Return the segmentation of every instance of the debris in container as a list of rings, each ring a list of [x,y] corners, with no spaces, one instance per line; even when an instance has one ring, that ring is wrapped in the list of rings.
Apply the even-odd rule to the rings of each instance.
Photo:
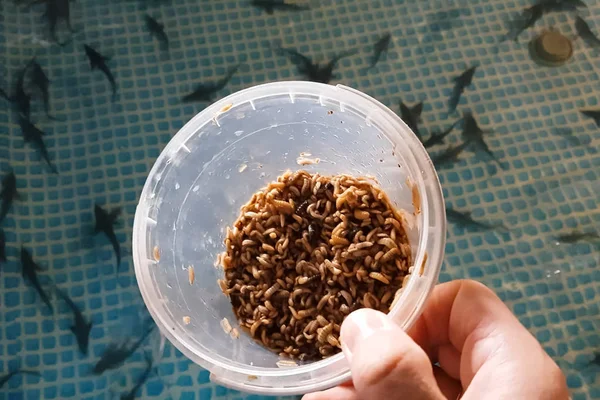
[[[184,324],[186,325],[190,324],[191,320],[191,317],[187,316],[184,316],[183,319]]]
[[[328,357],[340,351],[340,328],[345,317],[354,310],[365,307],[372,308],[387,313],[406,279],[413,259],[401,212],[395,209],[387,196],[371,179],[346,175],[324,176],[301,171],[286,172],[265,188],[254,194],[249,202],[242,207],[240,216],[228,230],[225,238],[226,250],[221,257],[225,277],[218,281],[220,288],[231,300],[234,312],[242,329],[264,346],[290,359],[315,360]]]
[[[222,328],[226,334],[228,334],[232,331],[232,327],[230,323],[227,318],[223,318],[220,323]]]
[[[231,338],[234,339],[238,339],[239,337],[239,331],[235,328],[233,328],[230,333]]]
[[[188,268],[188,277],[190,285],[192,285],[193,284],[195,280],[195,276],[194,267],[190,265]]]
[[[154,246],[153,251],[153,256],[156,261],[159,261],[160,259],[160,251],[158,247],[159,246]]]
[[[244,172],[247,168],[248,167],[247,164],[241,164],[238,169],[239,174],[240,173]]]
[[[253,375],[248,375],[247,378],[249,381],[257,380],[258,378],[257,376]]]
[[[320,162],[320,158],[309,158],[305,156],[299,155],[301,156],[297,158],[297,164],[302,166],[318,164]]]

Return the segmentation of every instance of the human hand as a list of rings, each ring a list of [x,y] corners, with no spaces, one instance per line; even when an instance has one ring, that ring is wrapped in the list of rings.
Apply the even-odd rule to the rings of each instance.
[[[424,312],[415,325],[407,334],[382,313],[367,309],[357,310],[347,317],[341,328],[342,349],[350,363],[353,381],[325,391],[305,395],[302,400],[416,400],[454,400],[460,398],[464,400],[500,399],[515,400],[567,400],[569,396],[564,375],[535,339],[491,290],[473,281],[463,280],[437,285],[427,303]]]

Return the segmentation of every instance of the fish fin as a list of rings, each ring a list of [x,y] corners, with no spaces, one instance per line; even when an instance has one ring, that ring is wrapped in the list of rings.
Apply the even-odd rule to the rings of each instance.
[[[420,102],[411,108],[411,111],[416,118],[420,118],[423,108],[423,102]]]

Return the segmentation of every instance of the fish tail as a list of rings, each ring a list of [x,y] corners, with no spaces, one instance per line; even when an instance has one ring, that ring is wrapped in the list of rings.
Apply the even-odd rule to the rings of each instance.
[[[111,231],[106,233],[113,247],[114,251],[116,255],[117,263],[117,272],[121,263],[121,252],[118,240],[114,231]]]
[[[111,85],[113,96],[113,101],[115,101],[116,97],[116,91],[117,91],[115,78],[114,77],[112,73],[105,64],[99,66],[99,69],[104,73],[108,80]]]

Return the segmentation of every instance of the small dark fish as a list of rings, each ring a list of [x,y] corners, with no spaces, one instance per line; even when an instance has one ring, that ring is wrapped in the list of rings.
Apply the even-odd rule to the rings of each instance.
[[[77,306],[68,296],[68,295],[57,287],[54,288],[58,296],[67,304],[74,314],[74,325],[69,328],[72,331],[76,338],[80,352],[84,355],[87,355],[88,351],[89,335],[93,323],[88,323],[80,310]]]
[[[6,248],[5,250],[6,243],[6,239],[4,231],[0,228],[0,263],[6,262],[7,261],[6,254]]]
[[[569,128],[556,128],[551,131],[555,134],[560,136],[566,140],[570,145],[575,146],[582,146],[586,148],[590,152],[595,154],[598,151],[597,148],[590,144],[590,141],[584,141]]]
[[[4,376],[0,377],[0,388],[1,388],[13,377],[20,374],[23,375],[29,375],[34,376],[41,377],[40,373],[36,371],[25,370],[21,369],[17,369],[17,370],[11,372]]]
[[[16,183],[16,177],[13,171],[11,171],[5,175],[2,180],[2,188],[0,191],[0,224],[7,214],[11,207],[12,203],[15,199],[20,200],[21,198],[17,190]]]
[[[526,30],[534,26],[537,21],[541,19],[544,13],[544,5],[539,3],[525,9],[516,19],[510,22],[511,28],[509,32],[507,33],[506,38],[512,40],[516,42],[519,36]]]
[[[447,208],[446,207],[446,214],[448,221],[452,222],[460,226],[477,230],[493,230],[497,229],[508,230],[505,225],[501,224],[491,224],[474,220],[471,216],[471,212],[463,212]]]
[[[151,325],[137,342],[131,343],[131,339],[127,339],[123,342],[113,343],[109,344],[103,353],[100,359],[93,368],[93,373],[97,375],[102,374],[104,371],[120,367],[125,361],[128,358],[134,353],[150,334],[154,330],[154,325]]]
[[[66,45],[69,42],[60,42],[56,34],[56,29],[60,20],[64,21],[70,33],[74,33],[70,21],[70,7],[69,0],[33,0],[29,5],[45,3],[46,5],[46,10],[43,16],[48,20],[50,34],[50,38],[62,46]]]
[[[137,382],[133,388],[126,394],[120,396],[120,400],[131,400],[135,399],[136,395],[139,390],[145,383],[151,375],[153,368],[153,361],[150,355],[146,353],[145,356],[146,364],[146,368],[143,373],[139,377]]]
[[[167,36],[164,30],[164,25],[149,15],[145,15],[146,26],[152,36],[156,37],[157,40],[168,50],[169,45],[169,41]]]
[[[439,168],[450,163],[456,162],[458,160],[458,156],[462,153],[469,144],[468,142],[461,144],[457,146],[450,146],[443,152],[432,157],[432,161],[435,167]]]
[[[448,103],[449,109],[449,113],[455,110],[466,87],[471,85],[473,77],[476,71],[477,66],[473,66],[465,71],[459,76],[453,79],[455,83],[453,91]]]
[[[401,118],[419,139],[422,140],[422,137],[419,131],[418,125],[421,115],[423,107],[423,102],[418,103],[411,107],[405,105],[401,100],[400,104]]]
[[[34,61],[33,58],[20,72],[17,78],[15,86],[14,94],[10,97],[4,90],[0,90],[0,96],[4,98],[8,101],[12,103],[15,107],[19,115],[29,118],[30,117],[31,101],[31,96],[25,90],[25,78],[29,69]]]
[[[381,37],[374,45],[373,55],[372,55],[369,67],[366,69],[368,70],[376,66],[376,65],[380,60],[383,55],[387,54],[387,52],[391,43],[391,37],[392,39],[391,33],[388,32]]]
[[[579,112],[585,116],[593,119],[597,127],[600,127],[600,110],[579,110]]]
[[[302,11],[309,10],[310,6],[307,4],[297,4],[284,0],[252,0],[251,5],[260,9],[264,10],[267,14],[272,15],[276,10],[287,11]]]
[[[275,50],[280,55],[287,56],[290,60],[296,66],[299,73],[304,76],[307,80],[319,83],[328,83],[337,76],[333,72],[338,62],[342,59],[353,55],[357,53],[357,50],[352,50],[344,52],[334,57],[327,63],[322,66],[320,62],[314,63],[311,58],[305,56],[293,49],[279,48]]]
[[[540,0],[537,4],[533,6],[526,9],[526,11],[536,6],[542,7],[544,13],[560,12],[571,11],[576,11],[580,8],[587,8],[587,4],[581,0]]]
[[[37,147],[40,152],[41,156],[46,162],[50,169],[53,173],[58,174],[56,167],[51,163],[43,138],[45,133],[39,129],[30,121],[22,116],[19,116],[19,123],[21,128],[24,140],[27,143],[32,143],[33,146]]]
[[[94,210],[96,224],[95,225],[95,234],[104,233],[112,244],[117,260],[117,272],[121,262],[121,251],[118,240],[114,231],[114,225],[121,212],[120,208],[113,209],[109,212],[103,209],[103,208],[96,204]]]
[[[22,275],[25,281],[29,282],[36,290],[44,302],[48,307],[52,313],[54,312],[53,307],[51,304],[49,297],[43,289],[38,279],[37,272],[43,270],[40,266],[35,263],[30,253],[26,249],[22,247],[21,252]]]
[[[432,133],[429,138],[425,141],[423,143],[424,147],[427,148],[431,147],[437,144],[443,144],[446,136],[448,136],[453,130],[462,120],[463,119],[460,119],[455,122],[448,128],[444,131],[437,133]]]
[[[182,102],[186,103],[193,102],[208,102],[212,101],[218,92],[224,88],[239,69],[241,65],[239,63],[238,65],[230,69],[226,75],[222,78],[215,82],[203,83],[197,86],[195,90],[187,95],[183,97]]]
[[[55,119],[50,114],[49,110],[50,106],[49,99],[49,87],[50,81],[39,63],[34,60],[32,64],[32,81],[33,85],[37,87],[40,91],[42,95],[44,105],[45,113],[51,119]]]
[[[505,167],[495,156],[485,141],[483,136],[486,131],[484,131],[479,127],[477,122],[473,116],[469,113],[465,113],[463,118],[464,124],[462,135],[464,141],[470,145],[472,145],[475,150],[481,150],[494,160],[500,167],[500,168],[505,169]]]
[[[586,21],[582,17],[578,16],[576,18],[575,27],[578,34],[584,41],[589,46],[593,48],[600,47],[600,40],[592,31],[590,27]]]
[[[84,44],[85,51],[90,63],[91,70],[98,69],[104,73],[108,80],[111,85],[113,95],[112,97],[113,103],[116,98],[116,82],[114,77],[112,73],[106,63],[110,58],[104,56],[91,47]]]
[[[600,235],[596,232],[582,232],[574,231],[568,234],[562,234],[555,237],[558,242],[570,244],[576,243],[582,241],[586,241],[591,243],[596,242],[600,239]]]

